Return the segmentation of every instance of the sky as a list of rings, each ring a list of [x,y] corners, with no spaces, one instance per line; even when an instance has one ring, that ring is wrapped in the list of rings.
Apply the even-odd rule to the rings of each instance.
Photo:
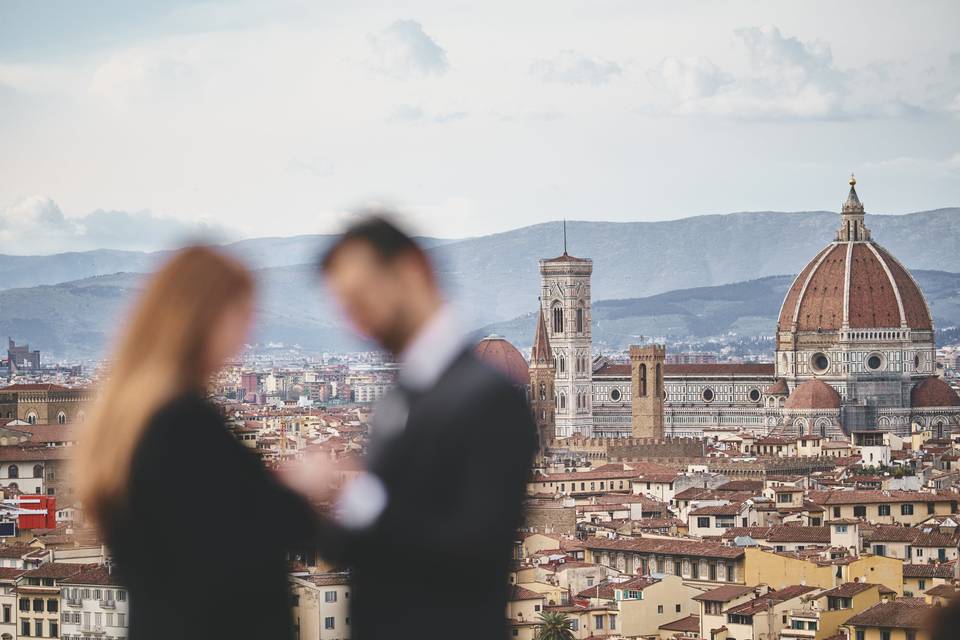
[[[441,237],[468,237],[564,218],[574,220],[650,221],[738,211],[839,210],[851,171],[869,213],[900,213],[960,205],[960,3],[925,1],[640,2],[635,0],[472,2],[261,1],[201,2],[104,0],[97,2],[6,0],[0,4],[0,253],[23,254],[102,248],[152,250],[195,235],[219,239],[335,232],[358,209],[382,206],[400,209],[415,232]]]

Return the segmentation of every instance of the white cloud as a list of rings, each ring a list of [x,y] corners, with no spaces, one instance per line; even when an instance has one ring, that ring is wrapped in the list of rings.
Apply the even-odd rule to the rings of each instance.
[[[126,111],[134,104],[165,102],[174,88],[178,92],[187,93],[196,88],[199,77],[192,60],[197,57],[194,52],[175,44],[166,46],[142,47],[124,50],[110,56],[93,71],[88,88],[90,95],[105,102],[117,111]]]
[[[149,211],[129,212],[100,210],[78,217],[67,217],[52,198],[35,195],[20,199],[5,208],[0,208],[0,239],[6,253],[29,254],[42,254],[69,251],[81,251],[104,248],[148,251],[173,247],[186,241],[208,241],[224,239],[229,235],[219,224],[204,220],[187,221],[159,215]]]
[[[622,68],[617,63],[587,56],[572,50],[563,50],[555,57],[548,59],[538,59],[531,64],[530,73],[545,82],[550,82],[586,85],[601,85],[622,73]]]
[[[900,74],[909,74],[910,70],[879,62],[855,69],[841,69],[836,65],[829,45],[819,41],[804,42],[795,37],[785,36],[775,25],[735,29],[734,36],[747,61],[744,72],[735,73],[721,69],[705,58],[690,59],[668,58],[647,73],[652,86],[661,91],[660,99],[648,110],[662,114],[735,118],[745,120],[812,119],[837,120],[855,118],[910,117],[938,107],[918,94],[900,95]]]
[[[412,20],[398,20],[377,34],[370,36],[370,44],[373,56],[372,66],[381,73],[399,79],[406,79],[417,76],[442,75],[448,70],[449,64],[446,52],[433,38],[426,33],[419,22]]]
[[[706,58],[681,58],[671,57],[665,59],[654,69],[649,72],[648,76],[652,84],[682,102],[701,99],[715,95],[722,87],[733,82],[733,78],[722,71]]]
[[[410,124],[444,124],[458,121],[466,118],[468,114],[462,111],[453,111],[447,112],[429,113],[419,106],[407,104],[401,104],[387,117],[387,122],[391,123]]]

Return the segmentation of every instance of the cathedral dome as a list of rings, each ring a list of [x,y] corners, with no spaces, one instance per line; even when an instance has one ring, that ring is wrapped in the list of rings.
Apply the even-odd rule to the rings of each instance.
[[[811,379],[797,386],[787,399],[784,405],[785,409],[839,409],[841,404],[841,398],[838,392],[831,386],[819,379]]]
[[[820,251],[805,267],[796,278],[785,297],[778,320],[778,331],[836,331],[841,329],[908,328],[916,330],[932,330],[932,321],[924,296],[908,271],[885,249],[871,240],[869,231],[863,223],[863,207],[854,188],[855,180],[851,178],[850,194],[843,206],[841,227],[836,240]]]
[[[960,406],[960,396],[942,379],[934,377],[924,379],[911,390],[911,404],[913,408],[944,407],[953,407]]]
[[[767,395],[789,395],[789,389],[786,381],[782,378],[777,378],[774,383],[767,388],[764,393]]]
[[[516,384],[525,385],[529,383],[529,375],[528,364],[520,352],[509,342],[503,337],[496,335],[490,335],[479,342],[475,348],[475,354],[482,361],[500,371]]]

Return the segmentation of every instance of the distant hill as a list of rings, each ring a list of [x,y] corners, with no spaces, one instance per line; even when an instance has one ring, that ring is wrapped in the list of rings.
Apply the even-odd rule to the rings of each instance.
[[[621,345],[638,335],[714,335],[734,331],[749,335],[769,335],[789,278],[777,274],[796,273],[833,237],[840,214],[829,212],[786,213],[763,212],[700,216],[673,221],[645,223],[567,222],[569,253],[594,259],[593,298],[597,302],[595,316],[597,345]],[[113,322],[139,281],[138,273],[150,272],[167,253],[97,251],[46,256],[0,256],[0,337],[8,335],[58,357],[97,356],[113,332]],[[522,317],[536,309],[539,288],[538,259],[562,253],[562,224],[553,222],[465,240],[421,239],[434,259],[444,286],[473,328],[491,327],[524,345],[529,342],[532,323],[524,328]],[[333,236],[308,235],[289,238],[258,238],[225,245],[257,270],[264,300],[259,338],[317,349],[341,349],[357,344],[322,297],[312,263]],[[938,326],[960,325],[960,304],[954,272],[960,272],[960,209],[954,208],[894,216],[866,216],[875,238],[916,273],[933,305]]]
[[[675,340],[708,339],[731,333],[746,337],[759,336],[773,336],[780,307],[794,276],[774,276],[726,285],[679,290],[642,298],[597,301],[593,308],[593,343],[599,350],[619,350],[636,343],[643,337],[667,337]],[[938,331],[960,326],[960,274],[940,271],[914,270],[913,274],[927,297]],[[536,318],[533,312],[508,321],[485,326],[477,334],[498,333],[520,348],[530,347]]]
[[[602,351],[620,350],[646,336],[667,337],[672,341],[706,340],[731,334],[745,337],[772,336],[780,306],[794,276],[775,276],[731,284],[672,291],[647,297],[596,301],[593,307],[593,332],[595,348]],[[143,282],[143,274],[115,274],[59,284],[0,291],[0,336],[11,335],[57,358],[92,358],[101,356],[115,334],[123,312]],[[261,293],[256,338],[259,344],[282,343],[312,350],[344,350],[361,348],[362,343],[342,325],[341,319],[325,298],[310,264],[261,269],[255,272]],[[937,271],[915,270],[914,274],[930,303],[938,330],[960,326],[960,274]],[[494,333],[502,334],[519,347],[530,347],[535,318],[531,311],[507,321],[484,325],[474,322],[470,326],[478,336]]]
[[[140,273],[152,271],[170,252],[164,251],[152,252],[103,250],[31,256],[9,255],[0,254],[0,289],[62,283],[95,276],[123,273]],[[303,235],[291,237],[273,237],[244,240],[224,245],[225,249],[234,253],[256,269],[312,263],[336,236],[330,235]],[[425,247],[434,247],[452,241],[443,239],[422,237],[417,239]]]
[[[569,253],[593,259],[592,291],[594,300],[644,297],[675,290],[734,283],[767,276],[798,272],[824,245],[833,240],[840,214],[829,212],[793,213],[766,212],[700,216],[673,221],[645,223],[567,222]],[[452,291],[479,325],[503,320],[534,310],[539,289],[538,258],[556,256],[562,252],[562,226],[557,222],[446,244],[432,250]],[[960,272],[960,209],[955,208],[897,216],[866,216],[874,237],[910,268]]]

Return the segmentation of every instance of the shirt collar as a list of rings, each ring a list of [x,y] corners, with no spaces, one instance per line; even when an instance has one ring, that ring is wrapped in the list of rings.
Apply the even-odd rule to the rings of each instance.
[[[424,391],[434,386],[467,344],[465,336],[459,328],[455,315],[449,306],[444,305],[431,317],[409,345],[400,355],[399,383],[412,391]]]

